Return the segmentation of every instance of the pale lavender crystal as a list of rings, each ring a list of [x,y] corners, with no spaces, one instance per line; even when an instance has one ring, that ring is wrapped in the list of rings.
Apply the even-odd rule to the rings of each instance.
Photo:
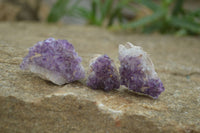
[[[117,89],[121,86],[120,85],[119,75],[113,61],[106,55],[99,55],[99,56],[92,59],[90,65],[90,74],[87,80],[87,86],[91,87],[93,89],[103,89],[105,91],[114,90],[112,89]]]
[[[119,54],[120,66],[119,70],[121,78],[120,81],[122,86],[123,85],[136,92],[148,95],[156,99],[165,89],[162,82],[161,81],[157,75],[157,73],[155,71],[154,66],[151,60],[147,54],[147,53],[143,51],[141,47],[137,46],[132,45],[134,44],[128,43],[126,44],[128,45],[120,45],[119,48]]]
[[[56,84],[60,85],[78,80],[79,80],[85,77],[85,74],[83,66],[81,64],[82,59],[78,55],[75,51],[75,50],[72,44],[71,44],[66,40],[56,40],[53,38],[49,38],[47,39],[39,42],[29,49],[29,51],[28,55],[24,58],[22,64],[21,62],[20,68],[24,70],[29,70],[34,73],[38,74],[39,76],[43,78],[51,81]]]

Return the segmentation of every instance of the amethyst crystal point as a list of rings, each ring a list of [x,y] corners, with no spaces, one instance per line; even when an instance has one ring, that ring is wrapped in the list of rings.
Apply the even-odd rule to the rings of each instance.
[[[34,73],[38,74],[39,76],[43,78],[51,81],[56,84],[60,85],[84,78],[85,76],[84,68],[81,64],[82,59],[78,55],[75,51],[75,50],[72,44],[71,44],[66,40],[56,40],[53,38],[49,38],[49,39],[42,41],[39,42],[29,49],[29,51],[28,55],[24,58],[22,64],[21,62],[20,68],[24,70],[29,70]]]
[[[120,85],[119,75],[113,61],[106,55],[99,55],[99,56],[92,59],[90,63],[90,72],[89,76],[87,80],[87,86],[91,87],[93,89],[102,89],[106,91],[113,90],[113,89],[117,89],[121,86]]]
[[[151,60],[147,54],[147,53],[143,51],[141,47],[137,46],[132,45],[134,44],[128,43],[126,44],[128,45],[120,45],[119,48],[119,58],[121,66],[120,66],[119,70],[121,78],[120,81],[122,86],[123,85],[136,92],[148,95],[156,99],[165,89],[161,81],[158,77],[156,72],[155,71],[154,66]]]

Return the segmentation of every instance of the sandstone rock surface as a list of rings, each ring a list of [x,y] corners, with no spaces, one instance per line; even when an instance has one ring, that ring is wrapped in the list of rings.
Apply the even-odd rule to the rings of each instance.
[[[196,37],[175,37],[168,35],[144,35],[121,33],[114,33],[101,29],[93,27],[72,26],[62,25],[51,25],[32,23],[0,23],[0,132],[5,133],[22,132],[61,132],[74,133],[78,132],[83,133],[111,133],[115,132],[128,133],[136,132],[151,133],[166,133],[170,132],[175,133],[179,132],[182,133],[196,133],[200,132],[200,46],[200,38]],[[87,88],[84,81],[58,86],[44,80],[28,72],[24,72],[20,70],[19,66],[24,56],[28,53],[28,48],[34,45],[38,41],[44,40],[49,37],[69,40],[75,47],[79,55],[83,57],[83,64],[88,70],[89,60],[94,54],[108,54],[116,63],[119,67],[119,61],[117,60],[118,48],[118,44],[127,42],[128,41],[140,46],[150,54],[151,58],[155,65],[156,70],[166,89],[157,100],[135,94],[121,86],[119,90],[108,92],[104,92],[100,90],[94,90]]]

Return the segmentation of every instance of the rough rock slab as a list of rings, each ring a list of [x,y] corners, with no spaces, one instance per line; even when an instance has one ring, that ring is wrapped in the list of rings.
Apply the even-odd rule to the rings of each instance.
[[[67,132],[71,133],[75,132],[90,133],[110,133],[115,132],[128,133],[139,132],[148,133],[167,132],[194,133],[200,132],[200,43],[200,38],[196,37],[176,37],[168,35],[144,35],[121,33],[113,33],[100,28],[90,27],[40,24],[28,23],[0,23],[0,133],[27,132]],[[118,50],[118,44],[129,41],[144,48],[151,56],[159,76],[163,82],[166,89],[157,100],[135,94],[129,91],[123,86],[118,90],[107,93],[100,90],[92,90],[86,87],[84,81],[58,86],[43,80],[36,76],[28,72],[24,72],[19,69],[19,65],[31,46],[38,41],[45,39],[49,37],[69,40],[83,58],[83,64],[87,69],[90,57],[97,53],[102,54],[107,53],[119,65],[117,58]]]

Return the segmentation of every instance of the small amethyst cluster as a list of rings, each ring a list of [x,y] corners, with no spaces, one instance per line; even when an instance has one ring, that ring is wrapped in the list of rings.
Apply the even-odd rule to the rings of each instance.
[[[87,86],[91,87],[93,89],[102,89],[106,91],[109,91],[114,89],[118,89],[120,86],[120,84],[119,75],[115,66],[112,60],[106,55],[99,55],[99,56],[92,59],[90,65],[90,74],[87,80]]]
[[[121,78],[121,85],[124,85],[130,89],[136,92],[148,95],[156,99],[165,89],[160,79],[158,78],[157,73],[156,73],[152,62],[146,53],[140,48],[142,47],[135,46],[128,42],[126,46],[122,45],[119,46],[119,58],[121,66],[120,66],[119,70]]]
[[[54,38],[50,38],[39,42],[29,49],[29,51],[28,55],[24,58],[22,64],[21,62],[20,68],[24,70],[29,70],[34,73],[38,74],[39,76],[43,78],[51,81],[56,84],[60,85],[84,78],[85,76],[84,68],[81,64],[82,59],[78,55],[75,51],[75,50],[72,44],[71,44],[66,40],[55,40]]]

